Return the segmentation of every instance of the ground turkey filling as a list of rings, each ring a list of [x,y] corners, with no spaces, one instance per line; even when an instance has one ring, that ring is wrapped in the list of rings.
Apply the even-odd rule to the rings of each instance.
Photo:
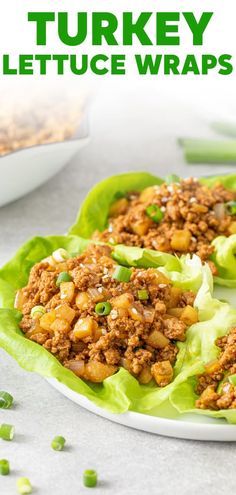
[[[206,186],[200,184],[197,179],[189,178],[170,185],[165,183],[160,186],[149,187],[141,193],[130,193],[127,197],[119,199],[112,205],[109,215],[109,224],[108,229],[101,233],[96,231],[93,238],[114,244],[120,243],[131,246],[137,246],[172,253],[179,255],[186,253],[196,253],[204,261],[208,259],[215,249],[210,243],[218,236],[223,235],[227,236],[236,233],[236,216],[230,215],[225,203],[235,200],[235,193],[225,189],[220,183],[211,189]],[[147,213],[147,208],[159,206],[162,213],[162,220],[153,221]],[[214,274],[216,274],[216,268],[211,260],[210,265]]]
[[[203,409],[219,410],[220,409],[236,409],[236,385],[236,381],[231,384],[230,377],[236,374],[236,328],[232,328],[227,336],[217,339],[216,344],[221,350],[219,359],[211,363],[206,366],[206,372],[198,378],[198,381],[196,391],[201,397],[196,401],[196,407]]]
[[[197,310],[193,308],[195,296],[191,291],[184,292],[180,289],[172,286],[170,281],[159,270],[130,268],[130,280],[122,283],[113,277],[118,266],[111,256],[110,247],[92,245],[81,255],[61,261],[57,261],[60,250],[33,267],[30,274],[28,285],[17,293],[15,307],[23,312],[23,316],[20,326],[27,337],[41,345],[57,357],[61,363],[82,378],[95,382],[100,382],[117,371],[120,366],[124,367],[143,384],[149,383],[154,378],[157,384],[162,387],[170,383],[173,377],[173,369],[178,351],[176,341],[184,341],[187,328],[198,321]],[[97,303],[106,302],[106,307],[109,314],[101,316],[96,313]],[[59,284],[58,277],[61,272],[70,279]]]

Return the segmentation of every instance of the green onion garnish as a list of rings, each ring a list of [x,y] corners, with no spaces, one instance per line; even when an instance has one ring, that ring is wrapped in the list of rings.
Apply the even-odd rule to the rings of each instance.
[[[170,174],[165,177],[165,182],[169,185],[173,183],[180,183],[181,180],[180,177],[175,174]]]
[[[15,430],[14,426],[7,424],[1,424],[0,429],[0,438],[4,439],[2,440],[10,441],[12,440],[14,436]]]
[[[64,437],[60,436],[57,436],[52,440],[51,445],[52,449],[59,451],[63,450],[66,441]]]
[[[40,318],[42,316],[46,313],[46,309],[42,306],[34,306],[31,311],[31,317],[34,319]]]
[[[62,248],[60,248],[58,249],[52,253],[52,256],[56,262],[60,262],[59,263],[64,261],[70,257],[69,253],[64,249]]]
[[[227,203],[226,204],[227,208],[230,214],[232,215],[236,215],[236,201],[231,201]]]
[[[148,300],[149,296],[149,294],[147,290],[145,289],[141,289],[143,290],[138,290],[138,299],[141,300]]]
[[[28,478],[22,477],[18,479],[17,484],[17,489],[19,494],[22,495],[27,495],[32,493],[32,486]]]
[[[112,307],[110,303],[111,302],[101,302],[96,304],[95,309],[96,314],[100,316],[106,316],[110,314]]]
[[[85,487],[95,487],[97,484],[97,475],[96,471],[92,470],[85,470],[83,474],[83,482]]]
[[[115,279],[120,282],[129,282],[132,272],[130,268],[125,267],[118,265],[115,269],[112,276]]]
[[[229,376],[228,379],[230,383],[234,386],[236,386],[236,374]]]
[[[3,391],[0,391],[0,408],[5,409],[7,409],[11,407],[13,403],[13,399],[12,395],[7,392]]]
[[[153,204],[153,205],[148,206],[146,209],[146,213],[150,219],[154,221],[156,223],[161,223],[159,222],[163,219],[164,215],[159,206]]]
[[[211,140],[213,141],[198,139],[184,139],[179,142],[183,146],[185,158],[188,163],[207,163],[211,164],[220,163],[236,163],[236,140],[221,140],[223,141]]]
[[[66,282],[68,282],[72,280],[72,279],[71,275],[67,272],[61,272],[58,276],[56,282],[56,286],[59,287],[61,283]]]
[[[4,476],[9,474],[10,470],[10,468],[9,461],[5,459],[1,459],[0,462],[0,474]]]

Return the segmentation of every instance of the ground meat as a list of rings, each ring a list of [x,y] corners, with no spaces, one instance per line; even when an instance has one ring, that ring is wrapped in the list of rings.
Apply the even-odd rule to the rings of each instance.
[[[173,369],[178,351],[176,341],[184,341],[187,327],[181,319],[182,312],[193,305],[195,296],[192,292],[185,292],[172,286],[171,282],[159,270],[153,269],[130,268],[130,282],[121,282],[112,276],[117,265],[112,258],[111,247],[91,245],[83,254],[58,262],[55,254],[32,268],[27,287],[18,291],[16,302],[17,309],[22,311],[23,317],[20,325],[27,338],[38,343],[58,358],[62,364],[84,379],[99,382],[111,375],[122,365],[142,383],[148,383],[153,377],[159,386],[165,386],[173,378]],[[104,304],[108,314],[102,315],[97,309],[98,302]],[[68,280],[59,284],[57,279],[61,272],[66,272]],[[172,309],[178,313],[178,318],[167,313]],[[194,322],[197,316],[197,311],[191,307],[194,314]],[[140,289],[145,295],[144,299],[140,298]],[[39,306],[36,312],[35,306]]]
[[[236,388],[228,380],[229,376],[236,374],[236,329],[235,327],[230,330],[229,334],[216,340],[216,344],[221,350],[218,360],[208,364],[206,367],[206,372],[202,375],[198,377],[196,391],[200,397],[196,402],[196,407],[203,409],[212,409],[214,410],[232,408],[236,408]]]
[[[184,253],[196,253],[204,261],[208,260],[214,251],[214,247],[210,244],[217,236],[222,235],[228,236],[236,231],[236,217],[230,215],[227,209],[219,219],[215,209],[216,205],[228,202],[235,199],[235,193],[225,189],[223,185],[217,184],[211,189],[201,184],[195,179],[182,179],[180,183],[170,185],[164,184],[146,189],[141,193],[132,193],[126,198],[121,199],[112,205],[108,222],[110,226],[103,232],[94,232],[94,238],[113,244],[119,243],[173,253],[180,255]],[[163,214],[163,219],[157,223],[149,218],[146,210],[151,205],[159,207]],[[215,275],[217,272],[214,264],[211,260],[209,266]],[[178,233],[178,239],[175,238]]]

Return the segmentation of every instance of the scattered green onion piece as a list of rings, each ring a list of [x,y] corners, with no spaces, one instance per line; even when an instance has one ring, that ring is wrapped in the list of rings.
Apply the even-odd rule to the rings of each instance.
[[[59,451],[63,450],[64,447],[66,442],[65,438],[61,436],[56,436],[53,440],[51,444],[52,449]]]
[[[7,392],[3,391],[0,391],[0,409],[8,409],[12,406],[13,402],[13,398],[12,395]]]
[[[150,219],[154,221],[156,223],[161,223],[159,222],[163,219],[164,215],[159,206],[153,204],[153,205],[148,206],[146,209],[146,213]]]
[[[226,204],[227,208],[230,214],[232,215],[236,215],[236,201],[231,201],[227,203]]]
[[[95,309],[96,314],[100,316],[106,316],[110,314],[112,307],[110,303],[111,302],[101,302],[96,304]]]
[[[61,283],[66,282],[68,282],[72,280],[72,279],[71,275],[67,272],[61,272],[58,276],[56,282],[56,286],[59,287]]]
[[[0,474],[4,476],[9,474],[10,470],[10,468],[9,461],[5,459],[1,459],[0,462]]]
[[[62,248],[60,248],[58,249],[52,253],[52,256],[55,261],[60,263],[64,261],[70,257],[69,253],[64,249]]]
[[[42,306],[34,306],[31,311],[31,317],[34,319],[40,318],[42,316],[46,313],[46,309]]]
[[[83,482],[85,487],[95,487],[97,484],[97,475],[96,471],[92,470],[85,470],[83,474]]]
[[[7,424],[1,424],[0,429],[0,438],[2,438],[4,440],[9,441],[13,440],[14,436],[15,430],[14,426]]]
[[[216,121],[211,124],[211,128],[220,134],[231,137],[236,137],[236,126],[234,123],[228,122],[220,122]]]
[[[236,387],[236,374],[229,376],[228,379],[231,384]]]
[[[17,489],[19,494],[22,495],[27,495],[32,493],[32,486],[28,478],[22,477],[18,479],[17,484]]]
[[[132,272],[130,268],[125,267],[118,265],[115,269],[112,276],[115,279],[120,282],[129,282]]]
[[[165,182],[169,185],[173,183],[180,183],[181,180],[180,177],[175,174],[170,174],[165,177]]]
[[[148,300],[149,296],[149,294],[147,290],[145,289],[141,289],[143,290],[138,290],[138,299],[141,300]]]
[[[224,141],[195,139],[184,139],[180,141],[182,146],[183,146],[185,158],[188,163],[207,163],[211,164],[222,163],[236,163],[236,140],[228,140]]]

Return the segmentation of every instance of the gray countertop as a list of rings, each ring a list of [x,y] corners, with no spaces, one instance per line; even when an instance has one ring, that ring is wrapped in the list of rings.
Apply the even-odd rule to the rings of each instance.
[[[98,470],[100,482],[95,491],[98,495],[109,493],[116,495],[192,494],[199,493],[203,495],[229,493],[235,491],[235,467],[236,453],[233,443],[204,443],[165,438],[126,428],[91,414],[63,397],[39,376],[25,372],[6,354],[0,350],[0,388],[11,392],[15,398],[16,404],[12,410],[0,412],[0,421],[15,424],[17,433],[14,442],[0,442],[0,458],[9,458],[12,468],[12,476],[0,478],[0,495],[12,495],[16,492],[15,483],[19,476],[28,476],[32,482],[38,495],[75,495],[89,492],[82,486],[81,475],[84,469],[92,467]],[[177,109],[163,114],[163,107],[148,99],[138,106],[133,95],[125,99],[120,98],[119,102],[108,96],[105,101],[101,98],[94,102],[91,111],[91,142],[63,171],[49,182],[24,198],[0,209],[0,263],[5,262],[25,240],[33,236],[65,232],[73,222],[79,205],[89,188],[97,181],[108,175],[129,170],[149,170],[159,175],[171,172],[187,175],[196,175],[217,172],[210,167],[186,167],[176,143],[175,132],[184,133],[192,129],[195,133],[205,125],[200,116],[181,106],[181,119]],[[50,450],[50,441],[56,433],[66,436],[68,448],[60,453]],[[222,171],[223,167],[216,169]]]

